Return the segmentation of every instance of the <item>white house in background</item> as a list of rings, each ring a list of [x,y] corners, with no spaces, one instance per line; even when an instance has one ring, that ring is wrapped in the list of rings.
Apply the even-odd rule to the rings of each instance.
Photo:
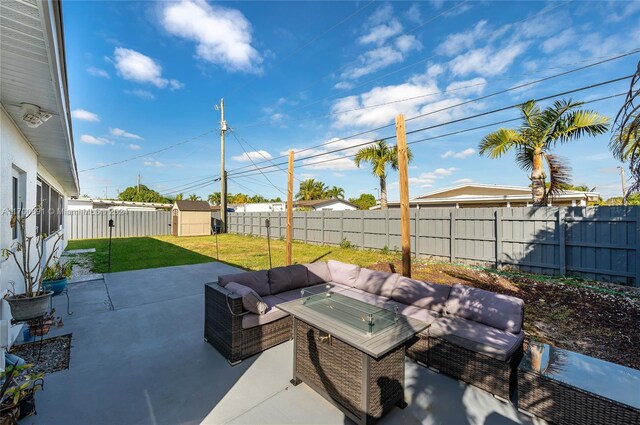
[[[532,205],[532,195],[530,187],[481,184],[465,184],[441,189],[409,199],[411,208],[469,208],[492,207],[526,207]],[[600,194],[596,192],[567,190],[553,198],[548,206],[587,206],[588,202],[594,202],[600,200]],[[388,202],[389,208],[399,208],[399,201]],[[380,209],[379,205],[370,209]]]
[[[325,199],[321,200],[298,201],[294,202],[294,209],[298,210],[303,209],[309,209],[317,211],[325,210],[332,211],[338,211],[357,210],[356,206],[346,201],[339,199]]]
[[[286,211],[286,202],[269,202],[267,203],[254,203],[236,204],[230,206],[234,208],[234,212],[275,212]]]
[[[0,241],[0,248],[9,248],[17,237],[17,230],[10,227],[11,212],[21,206],[30,209],[42,204],[42,212],[31,217],[26,223],[28,235],[44,232],[50,236],[63,231],[63,220],[66,197],[78,196],[79,186],[74,151],[68,96],[61,3],[56,0],[20,2],[3,2],[0,6]],[[4,353],[20,331],[20,326],[11,326],[9,305],[3,299],[0,303],[0,367],[4,369]],[[13,280],[17,291],[23,290],[24,282],[13,260],[0,259],[0,297],[4,297]],[[47,250],[51,251],[55,236],[46,239]]]
[[[71,199],[67,200],[67,211],[77,211],[99,209],[129,210],[134,211],[153,211],[172,208],[173,204],[163,203],[134,202],[130,201],[110,200],[86,198],[80,198],[76,199]]]

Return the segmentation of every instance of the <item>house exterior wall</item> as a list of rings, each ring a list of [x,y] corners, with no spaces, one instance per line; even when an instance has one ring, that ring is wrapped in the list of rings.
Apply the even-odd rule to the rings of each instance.
[[[43,167],[39,164],[37,154],[4,110],[0,107],[0,248],[10,248],[14,241],[10,225],[12,205],[13,181],[13,176],[18,174],[22,195],[21,203],[28,209],[36,208],[36,194],[38,177],[44,180],[66,198],[66,194],[56,179]],[[0,370],[4,364],[4,349],[10,346],[20,332],[21,326],[10,326],[10,308],[3,299],[0,303]],[[12,286],[11,282],[15,282],[15,291],[20,292],[24,291],[24,281],[13,259],[0,258],[0,297],[3,297]],[[36,217],[32,216],[26,221],[27,235],[35,235],[36,229]],[[45,241],[46,251],[50,252],[57,236],[52,235]],[[60,253],[66,245],[66,240],[62,240],[59,244]]]
[[[328,211],[349,211],[358,209],[351,205],[342,202],[336,201],[335,202],[331,202],[329,203],[323,204],[314,208],[317,211],[327,210]]]

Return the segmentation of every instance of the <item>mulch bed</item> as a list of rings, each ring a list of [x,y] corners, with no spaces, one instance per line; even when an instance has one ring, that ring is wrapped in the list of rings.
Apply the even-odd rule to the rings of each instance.
[[[22,358],[29,364],[33,364],[32,372],[37,373],[41,372],[46,374],[55,372],[69,368],[72,333],[56,337],[44,339],[39,359],[38,355],[40,341],[38,336],[35,342],[31,342],[19,345],[13,346],[10,352]]]
[[[525,303],[525,331],[528,337],[559,347],[640,370],[640,289],[607,283],[556,277],[545,277],[520,273],[495,273],[486,270],[449,264],[423,261],[413,263],[412,278],[448,285],[459,283],[521,298]],[[380,270],[401,272],[402,268],[399,262],[395,264],[379,263],[370,267]]]

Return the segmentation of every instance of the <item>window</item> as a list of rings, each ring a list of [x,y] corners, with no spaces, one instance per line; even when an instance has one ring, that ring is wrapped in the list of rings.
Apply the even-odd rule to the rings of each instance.
[[[25,207],[25,173],[18,169],[14,167],[12,170],[12,211],[14,214],[18,214],[20,209]],[[18,239],[19,235],[19,227],[17,223],[12,229],[12,239],[14,240]]]
[[[38,204],[40,207],[37,219],[38,232],[47,235],[54,233],[62,227],[63,209],[64,203],[62,195],[42,179],[38,178],[36,194]]]

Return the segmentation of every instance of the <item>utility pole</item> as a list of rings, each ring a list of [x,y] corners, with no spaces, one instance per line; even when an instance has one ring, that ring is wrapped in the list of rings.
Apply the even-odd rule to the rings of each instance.
[[[625,177],[624,167],[620,166],[619,165],[620,172],[621,179],[622,195],[622,203],[625,207],[627,204],[626,196]]]
[[[220,213],[221,226],[220,233],[226,233],[227,225],[227,177],[225,169],[225,133],[227,130],[227,124],[224,117],[224,99],[220,99],[220,104],[215,106],[216,110],[220,110],[221,115],[220,122],[220,130],[221,128],[220,137],[221,148],[220,169],[221,192]]]
[[[402,260],[402,275],[411,278],[411,255],[410,232],[410,215],[409,202],[408,179],[408,156],[404,115],[401,114],[396,116],[396,128],[398,155],[399,185],[400,196],[401,230]]]

